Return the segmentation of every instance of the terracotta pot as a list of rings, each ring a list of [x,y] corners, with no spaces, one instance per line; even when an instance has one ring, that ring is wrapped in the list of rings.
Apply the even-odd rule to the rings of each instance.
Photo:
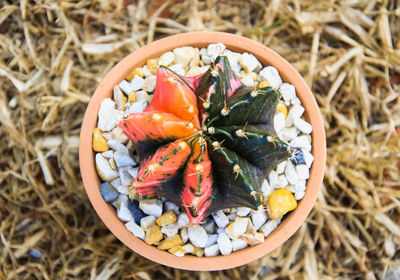
[[[98,86],[87,108],[81,129],[79,153],[81,173],[86,191],[93,206],[98,214],[105,224],[120,241],[137,253],[155,262],[177,268],[191,270],[218,270],[231,268],[246,264],[259,258],[270,252],[279,246],[292,236],[305,220],[315,203],[322,181],[325,167],[326,151],[325,134],[320,111],[313,95],[301,76],[286,60],[270,49],[252,40],[226,33],[214,32],[197,32],[176,35],[156,41],[128,55],[109,72]],[[313,126],[312,137],[312,153],[314,157],[314,162],[310,170],[310,176],[304,198],[300,201],[297,208],[287,216],[274,232],[268,236],[262,244],[234,252],[227,256],[207,257],[186,256],[182,257],[177,257],[167,252],[148,245],[128,231],[122,222],[116,217],[116,212],[112,206],[104,201],[99,191],[100,181],[95,169],[94,153],[92,149],[92,134],[97,122],[97,116],[100,105],[103,99],[112,96],[112,89],[135,68],[144,65],[148,59],[158,57],[165,52],[183,46],[204,47],[211,43],[224,43],[228,49],[241,53],[246,52],[254,54],[264,66],[271,65],[277,68],[283,80],[294,85],[297,91],[297,95],[305,109],[304,117]]]

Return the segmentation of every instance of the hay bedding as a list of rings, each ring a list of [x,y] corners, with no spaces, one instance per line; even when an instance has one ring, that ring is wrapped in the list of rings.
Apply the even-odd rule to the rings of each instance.
[[[400,7],[397,1],[306,1],[188,1],[181,3],[170,1],[158,6],[162,1],[85,1],[75,2],[29,1],[23,0],[19,3],[3,0],[0,11],[0,164],[0,279],[156,279],[160,278],[195,279],[399,279],[400,231],[400,167],[398,163],[400,158]],[[79,130],[84,111],[97,84],[110,68],[130,52],[162,36],[194,30],[213,30],[237,33],[256,40],[272,48],[292,63],[306,79],[315,94],[322,111],[327,132],[328,156],[325,178],[319,199],[307,221],[289,241],[269,255],[246,266],[221,272],[194,273],[172,269],[150,262],[127,249],[109,232],[92,209],[79,176],[78,155]]]

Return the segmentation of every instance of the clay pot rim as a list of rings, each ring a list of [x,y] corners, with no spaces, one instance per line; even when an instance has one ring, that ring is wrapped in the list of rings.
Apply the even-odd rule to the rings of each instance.
[[[175,268],[190,270],[207,271],[227,269],[243,265],[253,261],[272,251],[285,242],[289,237],[293,235],[304,222],[315,203],[323,179],[326,157],[326,143],[322,117],[315,99],[306,83],[300,75],[288,62],[275,52],[255,41],[236,35],[220,32],[192,32],[171,36],[154,42],[130,54],[113,67],[100,83],[91,99],[86,111],[81,128],[79,152],[80,169],[85,189],[92,204],[97,213],[104,223],[118,239],[135,252],[155,262]],[[294,85],[298,96],[305,110],[304,116],[311,124],[313,128],[312,137],[312,153],[314,157],[314,161],[310,171],[310,177],[307,182],[307,187],[305,196],[299,203],[297,208],[285,218],[275,231],[270,234],[262,244],[234,252],[227,256],[205,257],[188,256],[178,257],[149,245],[129,232],[121,221],[117,218],[115,209],[103,200],[99,190],[100,181],[95,168],[94,153],[92,149],[92,134],[97,122],[97,116],[101,101],[112,94],[112,88],[128,75],[134,68],[144,65],[147,59],[159,57],[163,53],[182,46],[204,47],[211,43],[219,43],[223,43],[228,49],[242,53],[247,52],[255,55],[264,66],[271,65],[277,68],[283,81]]]

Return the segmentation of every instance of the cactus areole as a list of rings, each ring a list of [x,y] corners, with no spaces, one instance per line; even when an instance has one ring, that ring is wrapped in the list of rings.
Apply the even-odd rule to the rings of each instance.
[[[248,207],[256,210],[262,201],[261,185],[266,175],[280,162],[290,157],[291,151],[287,144],[278,138],[273,128],[272,121],[280,93],[270,87],[260,88],[247,87],[235,76],[226,57],[220,55],[206,73],[193,77],[182,77],[162,65],[157,72],[156,87],[152,101],[144,112],[131,114],[118,124],[133,143],[141,161],[139,171],[130,188],[130,198],[141,196],[156,194],[174,202],[185,210],[192,224],[199,224],[206,216],[220,209],[236,207]]]

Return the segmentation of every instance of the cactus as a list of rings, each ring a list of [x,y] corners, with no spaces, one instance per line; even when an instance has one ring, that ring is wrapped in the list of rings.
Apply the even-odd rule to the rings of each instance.
[[[133,142],[141,160],[139,171],[130,188],[130,197],[154,194],[158,194],[174,202],[184,209],[192,224],[198,224],[212,212],[222,209],[242,206],[256,209],[262,202],[261,185],[267,173],[280,162],[290,157],[292,152],[286,143],[280,140],[273,129],[272,120],[280,93],[270,87],[260,88],[253,88],[243,85],[233,72],[226,57],[220,55],[209,70],[201,75],[189,78],[183,77],[162,66],[158,69],[156,87],[152,101],[143,113],[130,114],[128,118],[121,121],[119,125],[127,136]]]

